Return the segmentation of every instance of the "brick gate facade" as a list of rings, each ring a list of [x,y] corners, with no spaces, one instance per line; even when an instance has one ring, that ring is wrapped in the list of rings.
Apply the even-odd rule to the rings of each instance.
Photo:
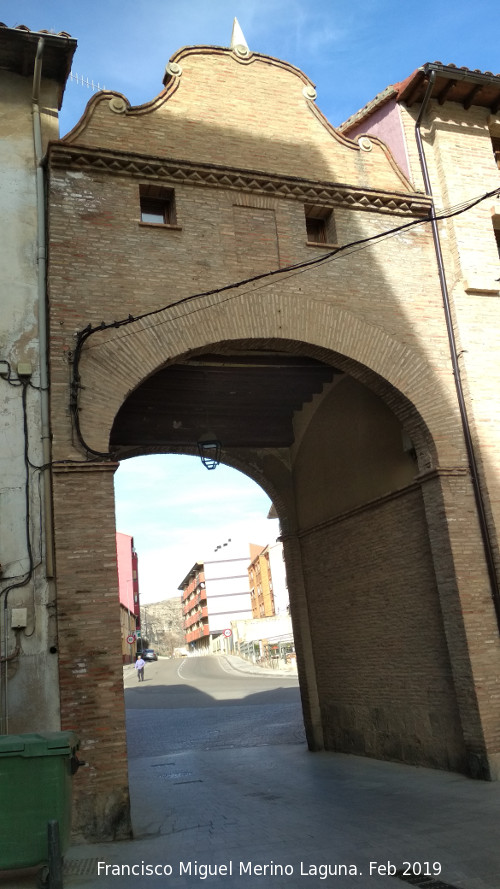
[[[126,836],[130,828],[116,568],[113,474],[119,459],[153,451],[196,453],[196,443],[141,432],[125,448],[118,443],[117,415],[163,373],[209,354],[230,362],[252,354],[301,358],[333,368],[333,378],[293,416],[293,441],[285,446],[223,446],[222,460],[250,475],[269,493],[281,521],[307,739],[311,750],[324,748],[496,777],[500,738],[498,703],[500,644],[456,396],[428,215],[430,201],[408,181],[378,138],[353,141],[339,135],[316,109],[313,84],[295,67],[237,46],[231,50],[208,47],[184,48],[167,66],[164,91],[152,102],[132,109],[123,96],[106,91],[92,98],[79,125],[64,140],[51,144],[48,160],[50,248],[49,267],[54,505],[62,725],[78,729],[89,768],[76,781],[75,827],[87,839]]]

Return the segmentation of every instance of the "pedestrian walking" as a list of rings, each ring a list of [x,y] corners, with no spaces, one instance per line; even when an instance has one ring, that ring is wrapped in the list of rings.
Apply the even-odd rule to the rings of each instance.
[[[135,665],[135,669],[137,670],[138,677],[138,681],[144,681],[144,672],[145,662],[143,659],[141,654],[137,654]]]

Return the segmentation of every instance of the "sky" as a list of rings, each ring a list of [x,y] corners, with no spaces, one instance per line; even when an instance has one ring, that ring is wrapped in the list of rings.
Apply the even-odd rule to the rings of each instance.
[[[422,0],[418,4],[388,0],[249,0],[185,0],[181,4],[154,0],[88,0],[84,3],[67,0],[0,0],[0,20],[10,27],[23,24],[32,30],[66,31],[79,42],[72,71],[104,87],[124,94],[134,106],[150,100],[161,91],[165,66],[171,56],[184,45],[229,45],[235,15],[251,50],[284,59],[304,71],[317,86],[317,105],[333,125],[338,125],[389,85],[404,79],[418,66],[431,61],[500,73],[499,13],[497,0]],[[118,531],[132,535],[139,555],[141,601],[147,603],[178,595],[177,587],[195,561],[212,553],[216,546],[228,540],[266,544],[275,540],[279,532],[277,520],[267,520],[270,499],[253,481],[227,466],[208,472],[195,457],[156,455],[123,461],[115,477]],[[61,136],[76,124],[93,92],[71,79],[67,85],[60,120]]]
[[[275,542],[279,534],[279,521],[266,518],[272,503],[269,497],[254,481],[230,467],[220,465],[214,470],[207,470],[198,458],[179,455],[154,455],[123,460],[115,476],[117,530],[133,536],[139,559],[139,586],[141,602],[145,604],[180,595],[178,587],[195,562],[219,558],[214,549],[232,540],[224,557],[249,556],[249,543],[264,545]]]
[[[251,50],[284,59],[302,69],[317,86],[317,104],[333,125],[338,125],[388,85],[404,79],[419,65],[434,61],[498,73],[500,69],[498,30],[500,14],[496,0],[453,0],[420,0],[419,4],[390,0],[271,0],[184,0],[180,3],[151,0],[85,0],[0,0],[0,20],[11,27],[22,23],[33,30],[65,31],[78,41],[73,70],[106,87],[123,93],[134,105],[149,101],[161,90],[165,64],[180,47],[197,44],[229,46],[233,19],[236,15]],[[92,92],[72,81],[67,86],[61,119],[61,133],[67,132],[79,118]]]

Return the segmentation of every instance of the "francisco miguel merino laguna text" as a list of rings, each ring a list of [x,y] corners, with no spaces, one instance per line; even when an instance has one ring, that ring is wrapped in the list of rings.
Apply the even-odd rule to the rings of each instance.
[[[180,861],[177,867],[170,864],[149,864],[142,860],[140,864],[129,865],[125,864],[107,864],[103,861],[97,861],[97,874],[109,876],[175,876],[188,875],[197,877],[202,880],[210,876],[231,876],[235,874],[253,876],[291,876],[296,872],[292,864],[278,864],[273,861],[263,864],[258,864],[251,861],[244,861],[234,862],[230,860],[224,864],[213,864],[201,863],[195,861]],[[297,872],[301,876],[314,876],[324,879],[328,877],[346,875],[362,875],[355,864],[319,864],[301,862]]]

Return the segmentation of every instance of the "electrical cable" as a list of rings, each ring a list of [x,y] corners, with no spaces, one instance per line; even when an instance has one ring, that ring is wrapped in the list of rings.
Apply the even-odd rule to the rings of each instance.
[[[29,446],[27,412],[27,395],[28,383],[20,381],[23,388],[22,397],[23,421],[24,447],[25,479],[25,527],[26,545],[28,560],[28,570],[22,575],[20,580],[0,590],[0,598],[4,595],[4,613],[7,607],[8,594],[14,589],[20,588],[27,585],[33,577],[34,565],[30,528],[31,524],[30,487],[29,456]],[[8,581],[14,580],[14,577],[1,578]]]
[[[17,645],[15,650],[8,655],[7,650],[8,641],[7,618],[8,596],[12,590],[24,587],[32,580],[34,573],[34,564],[31,537],[31,506],[30,502],[31,494],[29,459],[29,441],[27,411],[27,402],[28,380],[21,380],[22,390],[22,399],[24,446],[25,482],[25,523],[26,545],[28,560],[28,570],[21,579],[0,590],[0,598],[4,596],[3,607],[3,620],[4,652],[0,662],[6,665],[1,677],[2,684],[3,714],[4,731],[7,731],[8,720],[7,709],[7,684],[8,680],[7,663],[19,656],[21,646]],[[9,581],[15,578],[2,578]],[[16,384],[10,381],[12,386]]]
[[[130,314],[125,318],[107,323],[103,321],[100,325],[94,327],[89,323],[85,329],[76,332],[76,344],[72,359],[72,374],[70,404],[70,411],[73,417],[76,435],[88,458],[102,459],[107,461],[117,459],[111,451],[104,452],[93,449],[85,441],[80,428],[78,398],[81,383],[79,365],[83,347],[89,338],[96,333],[111,329],[116,329],[159,314],[165,311],[190,302],[211,296],[217,296],[228,291],[234,291],[246,285],[261,281],[265,282],[260,286],[267,286],[276,275],[289,277],[334,260],[339,257],[343,258],[382,240],[417,226],[444,220],[466,212],[483,201],[500,193],[500,187],[491,191],[453,206],[436,215],[432,204],[426,217],[417,219],[367,237],[339,246],[318,257],[288,266],[251,276],[245,279],[205,291],[189,295],[156,309],[134,316]],[[149,325],[141,330],[149,330],[164,323],[172,322],[175,318],[170,317]],[[230,296],[216,302],[217,306],[241,295],[233,292]],[[101,342],[87,348],[93,348],[105,345]],[[122,334],[121,339],[132,334]]]
[[[27,465],[36,472],[44,471],[54,466],[68,464],[86,464],[94,461],[91,459],[83,460],[71,459],[71,458],[52,461],[44,464],[38,465],[31,462],[28,455],[26,457]],[[17,388],[22,387],[23,383],[18,377],[12,377],[12,369],[10,363],[4,359],[0,359],[0,364],[6,364],[8,369],[7,375],[0,371],[0,379],[3,379],[10,385]],[[31,380],[27,380],[27,385],[31,388],[38,391],[45,391],[42,387],[32,384]],[[37,567],[42,562],[40,561],[33,567]],[[0,580],[11,579],[15,578],[1,578]],[[40,499],[41,494],[39,493]]]
[[[14,379],[12,377],[12,369],[10,363],[4,359],[0,359],[0,364],[4,364],[7,365],[7,376],[2,370],[0,373],[0,378],[2,378],[8,383],[13,386],[17,387],[23,384],[21,382],[18,378]]]
[[[263,279],[269,279],[279,275],[299,273],[313,267],[333,260],[346,251],[356,247],[362,249],[380,240],[397,235],[408,229],[431,222],[431,220],[440,221],[462,214],[488,198],[500,195],[500,187],[479,196],[459,203],[437,215],[430,210],[429,215],[421,219],[411,221],[387,230],[334,248],[318,257],[280,268],[261,273],[226,285],[183,297],[156,309],[134,316],[130,314],[125,318],[107,323],[103,322],[95,327],[89,325],[77,335],[83,335],[86,339],[91,335],[100,331],[120,327],[140,321],[187,302],[232,290]]]
[[[10,363],[0,358],[0,363],[8,365],[8,375],[3,377],[9,384],[17,388],[23,386],[22,401],[23,423],[25,478],[25,511],[26,542],[29,564],[28,571],[21,575],[0,578],[2,582],[17,581],[0,590],[0,598],[4,595],[3,611],[4,627],[7,615],[8,595],[12,590],[26,586],[33,580],[34,572],[43,562],[41,551],[35,563],[31,539],[35,530],[31,526],[31,500],[32,488],[30,482],[30,467],[36,471],[41,468],[32,463],[29,457],[29,439],[27,401],[27,392],[29,387],[39,391],[40,387],[32,385],[30,380],[13,379]],[[41,540],[41,532],[43,520],[42,511],[42,497],[40,487],[41,473],[38,482],[39,513],[38,518]],[[12,660],[18,656],[20,649],[18,644],[15,650],[10,655],[5,654],[0,659],[2,663]],[[25,632],[26,637],[34,635],[36,628],[36,622],[30,634]],[[33,585],[32,596],[34,607],[35,590]]]

